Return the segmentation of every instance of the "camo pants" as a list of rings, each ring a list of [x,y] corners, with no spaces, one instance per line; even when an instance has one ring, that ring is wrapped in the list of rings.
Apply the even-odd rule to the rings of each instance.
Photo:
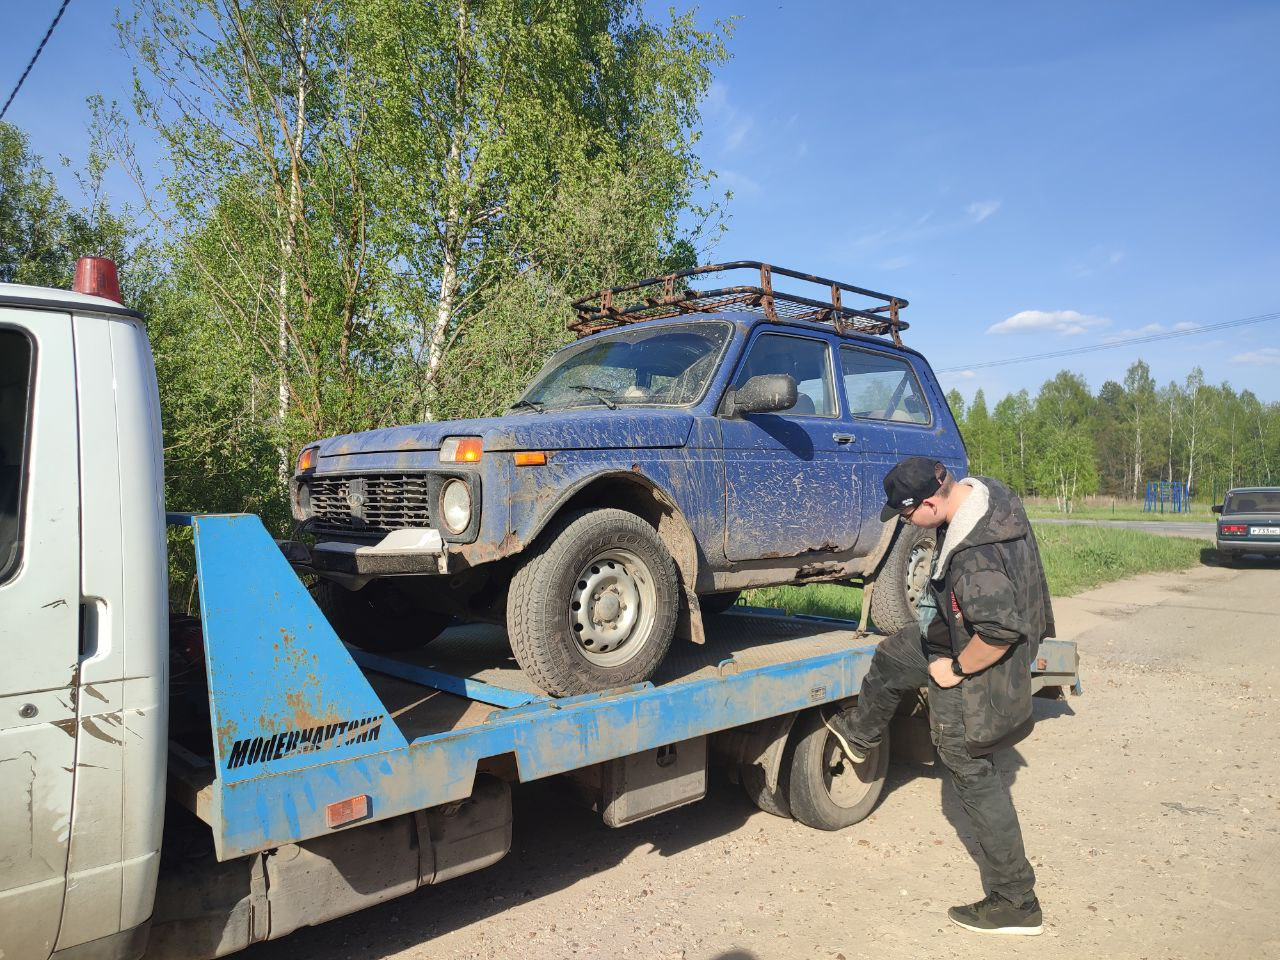
[[[996,768],[991,755],[973,757],[967,749],[960,686],[944,689],[932,682],[921,645],[919,627],[910,626],[885,639],[879,644],[852,715],[852,740],[869,748],[881,740],[903,696],[927,685],[932,739],[943,765],[949,770],[958,796],[969,819],[986,867],[983,872],[988,892],[995,892],[1019,906],[1034,898],[1035,874],[1025,855],[1022,833],[1009,788]]]

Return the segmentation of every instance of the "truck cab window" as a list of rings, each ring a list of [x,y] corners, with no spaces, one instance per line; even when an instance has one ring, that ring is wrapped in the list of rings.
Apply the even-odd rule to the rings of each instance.
[[[32,349],[30,340],[19,331],[0,329],[0,583],[8,581],[17,569],[21,558],[21,512],[32,368]]]
[[[932,416],[910,364],[902,359],[858,348],[841,347],[840,358],[844,386],[851,415],[856,418],[884,420],[924,425],[931,423]]]

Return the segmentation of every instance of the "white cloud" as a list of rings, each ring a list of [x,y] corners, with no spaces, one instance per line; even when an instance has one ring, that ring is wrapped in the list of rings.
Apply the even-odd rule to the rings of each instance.
[[[968,380],[976,378],[976,371],[965,369],[967,370],[954,371],[947,373],[941,374],[941,378],[945,380],[949,379]]]
[[[1110,320],[1098,316],[1085,314],[1072,310],[1043,311],[1037,310],[1023,310],[989,327],[986,332],[988,335],[1030,332],[1052,332],[1067,336],[1079,334],[1091,329],[1109,324]]]
[[[1000,208],[1002,201],[998,200],[985,200],[981,201],[976,201],[968,205],[966,212],[971,219],[976,223],[980,223],[987,219],[995,213]]]
[[[1237,354],[1232,357],[1232,363],[1246,364],[1280,365],[1280,348],[1274,347],[1266,347],[1256,350]]]
[[[1104,338],[1104,342],[1112,343],[1119,342],[1135,338],[1174,332],[1190,331],[1199,329],[1199,324],[1183,321],[1169,326],[1159,323],[1150,323],[1138,328],[1131,328],[1118,331]]]

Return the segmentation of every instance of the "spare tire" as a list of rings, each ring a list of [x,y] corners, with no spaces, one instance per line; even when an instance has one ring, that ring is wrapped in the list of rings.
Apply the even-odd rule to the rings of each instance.
[[[937,541],[936,530],[901,522],[894,542],[875,579],[870,594],[870,618],[876,630],[887,635],[917,622],[917,604],[927,588]]]

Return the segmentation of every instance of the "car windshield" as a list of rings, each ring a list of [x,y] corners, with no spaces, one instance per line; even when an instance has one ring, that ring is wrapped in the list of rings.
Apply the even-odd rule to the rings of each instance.
[[[554,356],[515,406],[535,409],[595,405],[686,405],[697,401],[706,389],[732,328],[727,322],[701,321],[675,325],[630,328],[562,350]]]
[[[1280,513],[1280,489],[1276,490],[1260,490],[1254,491],[1248,490],[1232,492],[1227,498],[1223,512],[1224,514],[1267,513]]]

